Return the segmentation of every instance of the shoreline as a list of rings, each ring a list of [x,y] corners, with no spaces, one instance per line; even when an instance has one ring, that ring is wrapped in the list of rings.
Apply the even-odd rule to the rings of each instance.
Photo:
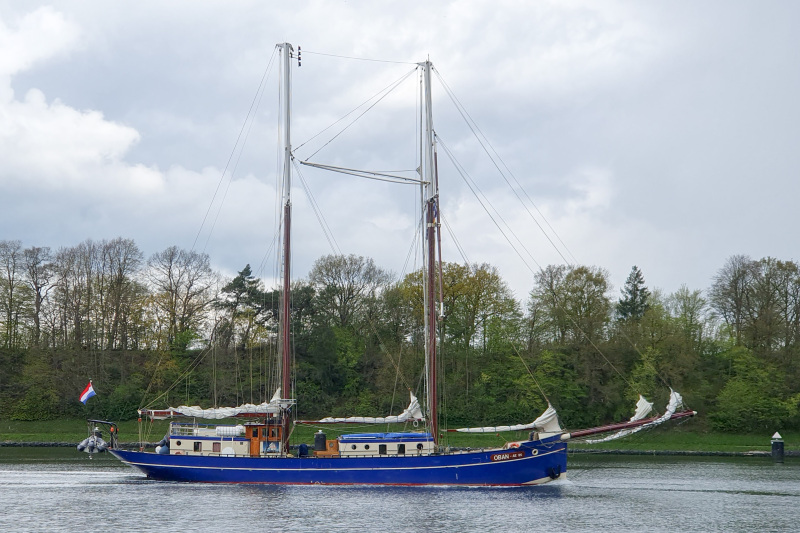
[[[619,449],[584,449],[568,448],[568,454],[602,455],[632,455],[641,456],[645,455],[660,456],[737,457],[771,457],[771,451],[752,450],[748,451],[707,451],[685,450],[641,450]],[[76,447],[78,443],[66,442],[42,442],[38,441],[20,442],[7,441],[0,443],[0,447],[19,448],[31,447],[36,448],[59,448]],[[139,442],[122,442],[120,448],[139,448]],[[792,450],[785,450],[784,457],[800,457],[800,451]],[[154,448],[157,443],[146,443],[144,448]]]

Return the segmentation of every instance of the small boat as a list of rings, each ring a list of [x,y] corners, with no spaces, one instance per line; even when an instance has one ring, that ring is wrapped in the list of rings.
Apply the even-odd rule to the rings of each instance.
[[[77,445],[77,450],[91,455],[95,453],[101,453],[109,450],[109,449],[117,446],[117,427],[115,423],[107,421],[87,419],[88,431],[88,436]],[[103,434],[100,426],[104,426],[108,429],[110,437],[108,442],[103,439]]]
[[[568,440],[600,433],[631,431],[668,419],[690,416],[693,411],[677,411],[678,402],[662,417],[644,418],[644,409],[626,423],[569,433],[563,430],[552,405],[534,421],[526,424],[447,430],[473,433],[524,432],[528,438],[495,448],[455,449],[440,442],[437,381],[438,324],[442,317],[441,288],[437,291],[435,280],[441,279],[439,194],[431,96],[431,61],[419,62],[423,83],[421,102],[425,124],[421,142],[422,163],[417,180],[424,200],[424,270],[426,401],[424,410],[412,392],[408,407],[400,415],[378,418],[356,417],[310,421],[316,424],[336,423],[381,424],[424,424],[425,431],[380,432],[343,434],[330,440],[322,429],[315,434],[313,444],[289,447],[290,424],[304,421],[292,421],[296,402],[291,393],[290,273],[292,204],[291,200],[292,158],[290,111],[292,60],[299,57],[290,43],[277,44],[282,56],[283,156],[283,255],[279,339],[281,366],[281,386],[270,401],[257,405],[248,404],[237,407],[208,409],[183,406],[161,410],[139,410],[139,417],[152,419],[183,418],[170,424],[169,432],[154,451],[123,449],[113,444],[110,453],[154,480],[237,483],[363,485],[437,485],[512,486],[537,485],[566,477]],[[222,425],[197,423],[197,419],[240,419],[242,423]]]

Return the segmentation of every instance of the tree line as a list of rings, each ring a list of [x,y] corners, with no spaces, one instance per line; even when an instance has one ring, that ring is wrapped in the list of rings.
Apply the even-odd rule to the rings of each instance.
[[[497,269],[489,264],[443,264],[443,316],[439,333],[441,347],[442,409],[451,427],[530,421],[551,402],[568,427],[590,426],[629,417],[639,393],[659,405],[666,402],[670,386],[682,393],[688,406],[701,412],[700,424],[723,431],[770,431],[800,427],[800,267],[792,261],[730,257],[705,291],[682,287],[671,295],[647,287],[643,273],[635,266],[616,297],[604,268],[580,265],[550,265],[539,272],[525,301],[517,300]],[[276,356],[279,292],[266,288],[247,265],[231,280],[214,273],[207,255],[172,246],[147,258],[131,239],[88,241],[67,248],[23,247],[19,241],[0,240],[0,418],[35,419],[90,415],[118,419],[135,417],[137,408],[147,404],[228,405],[269,400],[278,382]],[[331,255],[318,258],[306,279],[294,283],[291,307],[295,394],[301,418],[335,415],[378,415],[400,412],[407,402],[409,390],[422,395],[423,349],[422,273],[418,270],[399,279],[367,257]],[[91,376],[99,396],[85,407],[75,398]]]

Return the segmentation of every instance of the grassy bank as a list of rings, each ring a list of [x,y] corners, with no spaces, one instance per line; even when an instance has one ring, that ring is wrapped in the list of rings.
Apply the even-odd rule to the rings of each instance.
[[[29,443],[40,442],[45,443],[72,442],[77,443],[86,438],[88,432],[86,419],[68,419],[66,420],[36,421],[20,421],[0,420],[0,442],[12,442]],[[137,421],[133,420],[118,423],[120,438],[123,442],[133,442],[139,440],[139,425]],[[158,421],[153,424],[150,437],[157,441],[166,433],[168,426],[168,421]]]
[[[569,443],[573,450],[591,449],[610,450],[728,452],[770,451],[771,446],[771,436],[774,431],[766,431],[762,434],[729,434],[685,429],[684,425],[680,428],[660,428],[635,434],[612,442],[596,444],[577,442]],[[78,443],[88,435],[86,421],[81,419],[71,420],[35,421],[31,422],[0,420],[0,442],[47,443]],[[482,435],[447,433],[447,442],[450,446],[475,448],[501,446],[507,441],[523,440],[527,432]],[[140,440],[139,423],[135,420],[118,423],[121,442],[136,442]],[[158,421],[145,426],[144,439],[149,442],[158,441],[168,430],[168,421]],[[325,428],[328,439],[334,438],[341,432],[360,432],[387,431],[385,426],[355,428],[331,427]],[[292,435],[292,442],[313,443],[313,435],[317,428],[297,425]],[[800,431],[781,431],[786,451],[800,451]],[[388,428],[392,431],[409,431],[404,427]]]

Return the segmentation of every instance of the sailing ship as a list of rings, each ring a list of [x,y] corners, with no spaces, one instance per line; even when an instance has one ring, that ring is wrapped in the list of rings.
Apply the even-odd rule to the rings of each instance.
[[[573,432],[565,432],[552,405],[532,423],[448,430],[475,433],[525,432],[528,438],[495,448],[457,449],[442,445],[438,422],[437,329],[442,316],[441,300],[437,301],[436,282],[441,262],[438,177],[436,170],[436,143],[431,106],[431,61],[419,63],[423,81],[424,134],[421,138],[422,163],[418,181],[424,192],[424,275],[426,402],[424,410],[412,392],[408,407],[399,415],[380,418],[353,417],[321,419],[313,423],[402,424],[425,424],[425,431],[344,434],[330,440],[322,430],[315,434],[313,443],[289,447],[289,438],[296,401],[291,397],[290,276],[292,202],[290,196],[292,175],[291,114],[291,76],[293,60],[299,56],[289,42],[277,45],[281,53],[283,125],[283,260],[279,334],[281,383],[272,399],[259,405],[246,404],[238,407],[206,409],[184,406],[159,410],[140,409],[140,419],[180,418],[186,421],[171,421],[169,432],[153,451],[121,449],[113,440],[109,451],[123,462],[139,470],[151,479],[172,481],[287,484],[442,485],[509,486],[534,485],[565,478],[567,469],[567,444],[570,439],[615,431],[613,438],[672,419],[691,416],[694,412],[680,409],[680,396],[674,393],[664,416],[645,418],[653,405],[641,398],[635,415],[628,422]],[[196,423],[198,419],[240,419],[243,423],[221,425]]]

